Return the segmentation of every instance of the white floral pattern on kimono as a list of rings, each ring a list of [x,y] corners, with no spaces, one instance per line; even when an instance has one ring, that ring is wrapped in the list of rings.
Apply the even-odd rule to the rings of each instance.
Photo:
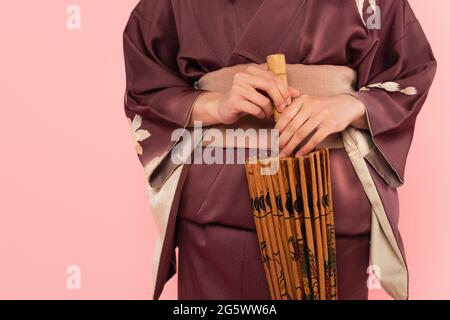
[[[363,87],[359,90],[362,91],[370,91],[370,88],[377,88],[382,89],[388,92],[400,92],[406,95],[410,95],[410,96],[419,94],[416,88],[411,86],[406,88],[402,89],[398,83],[391,81],[388,82],[382,82],[369,85],[367,87]]]
[[[132,120],[128,118],[127,117],[130,128],[134,143],[137,154],[142,155],[143,151],[142,147],[140,143],[150,137],[151,135],[149,131],[140,128],[142,124],[142,118],[140,115],[136,114]]]

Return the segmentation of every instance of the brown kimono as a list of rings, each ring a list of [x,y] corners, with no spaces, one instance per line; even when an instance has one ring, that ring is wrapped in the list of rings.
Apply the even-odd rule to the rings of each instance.
[[[406,0],[379,0],[381,29],[370,29],[368,23],[375,1],[340,0],[141,0],[132,13],[124,33],[124,44],[127,80],[125,102],[125,111],[132,129],[139,158],[145,168],[149,184],[149,200],[160,232],[155,255],[154,299],[159,297],[166,282],[176,271],[175,246],[179,247],[179,299],[270,299],[258,247],[243,165],[186,165],[176,168],[170,165],[170,152],[177,142],[170,138],[174,130],[186,127],[195,101],[203,91],[195,88],[194,83],[206,73],[239,64],[264,63],[267,54],[284,53],[289,64],[349,66],[357,72],[356,94],[366,106],[371,138],[375,146],[364,157],[374,181],[396,243],[405,262],[403,245],[398,229],[399,206],[396,188],[403,184],[406,159],[412,140],[416,118],[425,100],[436,70],[436,62],[424,33]],[[344,150],[332,150],[331,157],[337,243],[338,293],[339,299],[366,299],[368,290],[366,285],[371,227],[371,205]],[[395,296],[407,298],[407,290]]]

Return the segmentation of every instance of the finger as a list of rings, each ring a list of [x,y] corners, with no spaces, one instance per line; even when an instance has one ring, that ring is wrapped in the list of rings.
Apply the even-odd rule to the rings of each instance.
[[[288,90],[289,96],[293,99],[298,98],[301,94],[299,90],[293,87],[289,86],[288,85]],[[268,75],[273,74],[268,70],[267,63],[262,63],[264,64],[249,64],[249,68],[252,67],[254,67],[260,70],[266,71]],[[252,70],[254,69],[249,69]]]
[[[287,107],[283,113],[281,114],[280,118],[277,122],[275,128],[279,130],[280,132],[281,133],[286,130],[289,124],[299,112],[304,112],[300,110],[303,110],[309,114],[309,112],[307,112],[306,108],[305,99],[308,97],[305,95],[298,98],[291,104],[291,105]]]
[[[280,133],[281,134],[298,113],[300,110],[303,104],[303,100],[298,100],[294,101],[291,105],[287,107],[283,113],[281,113],[280,117],[277,122],[274,129],[278,129]]]
[[[297,152],[296,157],[304,155],[309,153],[312,151],[322,142],[331,134],[331,130],[328,127],[324,126],[318,129],[312,136],[304,146]]]
[[[247,72],[250,74],[266,78],[272,78],[274,75],[274,73],[268,70],[266,64],[262,64],[264,65],[251,65],[247,68]]]
[[[280,135],[279,144],[280,148],[284,148],[292,139],[294,136],[303,125],[308,121],[311,116],[312,115],[308,112],[306,111],[302,112],[301,109],[298,114],[293,118],[286,128]]]
[[[259,119],[265,119],[266,117],[266,115],[263,109],[262,109],[258,106],[248,101],[242,100],[239,104],[239,110],[243,113],[252,115],[258,118]]]
[[[260,107],[265,113],[267,118],[271,118],[273,115],[274,111],[270,99],[265,96],[250,86],[246,86],[246,87],[239,88],[238,91],[241,95],[241,96],[249,101],[254,104]]]
[[[279,91],[282,95],[284,102],[284,108],[279,110],[281,112],[283,112],[286,107],[292,103],[292,99],[290,93],[288,85],[282,80],[280,76],[275,75],[273,78],[277,86]]]
[[[314,117],[310,118],[298,129],[296,131],[287,145],[281,148],[281,154],[286,155],[291,155],[294,151],[315,129],[319,127],[323,119],[319,115]]]
[[[287,101],[290,97],[288,86],[282,81],[280,77],[276,75],[269,71],[263,70],[255,66],[251,66],[246,69],[248,74],[254,77],[253,85],[257,88],[265,91],[269,95],[273,102],[276,108],[279,112],[283,112],[286,107],[292,101]]]

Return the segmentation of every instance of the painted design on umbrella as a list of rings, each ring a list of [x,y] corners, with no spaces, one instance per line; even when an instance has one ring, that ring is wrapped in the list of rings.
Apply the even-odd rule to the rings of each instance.
[[[250,161],[246,163],[246,172],[256,229],[258,237],[264,270],[271,294],[272,299],[291,300],[333,300],[337,299],[336,274],[336,248],[329,167],[329,152],[326,148],[305,157],[282,159],[265,159],[258,161]],[[268,161],[280,161],[280,169],[274,176],[260,176],[261,165],[266,165]]]

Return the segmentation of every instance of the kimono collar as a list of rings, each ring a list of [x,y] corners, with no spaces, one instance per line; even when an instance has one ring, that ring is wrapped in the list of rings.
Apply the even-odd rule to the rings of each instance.
[[[306,0],[264,0],[259,8],[247,26],[242,36],[236,45],[228,61],[229,66],[241,61],[241,57],[248,59],[252,62],[260,64],[265,62],[267,56],[279,52],[280,48],[288,33],[291,29],[296,18],[299,18],[299,13]]]
[[[215,13],[230,14],[232,11],[228,8],[219,7],[224,5],[222,1],[214,2],[208,2],[207,7],[203,1],[189,0],[198,24],[208,44],[212,50],[220,59],[224,67],[244,63],[264,63],[268,55],[278,53],[289,32],[299,34],[301,30],[292,30],[295,24],[295,21],[299,19],[299,14],[306,0],[263,0],[257,11],[245,27],[242,34],[231,48],[225,44],[230,41],[225,39],[221,42],[217,39],[218,33],[213,32],[215,28],[225,28],[222,24],[217,25],[210,15]],[[296,54],[292,52],[279,52],[291,56]],[[291,48],[297,50],[294,46],[289,46],[285,49]],[[241,17],[236,17],[238,22]]]

